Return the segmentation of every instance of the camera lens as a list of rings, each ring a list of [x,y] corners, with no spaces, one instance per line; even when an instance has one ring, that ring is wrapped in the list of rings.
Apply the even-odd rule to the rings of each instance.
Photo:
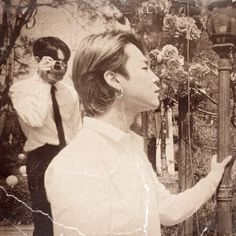
[[[65,73],[67,64],[61,61],[54,61],[54,64],[52,66],[52,71],[56,73]]]
[[[55,71],[58,71],[62,69],[60,61],[56,61],[53,68],[54,68]]]

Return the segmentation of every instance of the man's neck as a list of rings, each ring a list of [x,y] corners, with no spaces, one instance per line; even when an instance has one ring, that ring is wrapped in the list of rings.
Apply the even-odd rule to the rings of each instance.
[[[137,114],[133,112],[122,107],[122,105],[120,104],[114,105],[113,103],[113,105],[107,112],[100,116],[97,116],[96,119],[97,119],[112,125],[117,128],[125,132],[129,132],[130,131],[130,127],[134,120],[134,118],[136,115]]]

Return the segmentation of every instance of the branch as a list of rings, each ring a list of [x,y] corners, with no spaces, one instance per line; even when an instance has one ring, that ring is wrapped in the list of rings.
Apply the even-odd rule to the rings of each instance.
[[[23,26],[27,24],[34,12],[36,8],[37,0],[31,0],[26,11],[25,12],[22,16],[17,15],[16,18],[15,23],[12,34],[11,34],[10,38],[9,42],[10,41],[9,45],[7,45],[5,53],[0,57],[0,66],[6,63],[7,58],[8,58],[15,43],[20,34],[21,30],[23,27]]]
[[[197,148],[194,144],[193,142],[190,142],[186,139],[188,138],[181,137],[181,139],[179,139],[184,141],[182,142],[186,143],[184,144],[190,147],[193,152],[194,152],[198,149]],[[191,139],[192,141],[192,138]]]
[[[217,117],[217,114],[212,112],[207,111],[203,109],[197,107],[196,110],[204,114],[206,114],[212,116]]]
[[[38,7],[46,6],[51,7],[55,7],[55,8],[59,6],[73,3],[77,3],[78,5],[78,1],[74,0],[69,1],[65,1],[61,2],[56,0],[51,1],[53,2],[47,3],[38,3],[37,6]]]
[[[208,149],[217,150],[217,147],[207,146],[203,146],[203,147]],[[236,150],[236,146],[233,146],[232,149],[235,150]]]
[[[197,91],[203,95],[209,100],[213,103],[217,105],[219,104],[212,98],[203,91],[201,89],[197,89]]]
[[[15,56],[14,60],[18,63],[23,66],[28,67],[29,65],[22,62],[17,58]]]
[[[0,28],[0,47],[3,47],[4,45],[4,41],[6,33],[7,35],[8,27],[8,10],[10,6],[9,2],[8,1],[4,1],[3,11],[2,20],[2,24]]]
[[[207,149],[217,150],[217,147],[207,146],[202,146]]]

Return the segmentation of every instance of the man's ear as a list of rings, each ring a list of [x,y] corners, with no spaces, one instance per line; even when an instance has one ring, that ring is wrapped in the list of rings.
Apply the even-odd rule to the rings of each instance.
[[[35,60],[38,64],[40,62],[40,58],[37,56],[35,56]]]
[[[118,81],[116,73],[112,71],[106,71],[104,74],[104,79],[107,83],[108,84],[113,88],[119,91],[121,90],[121,86],[119,81]]]

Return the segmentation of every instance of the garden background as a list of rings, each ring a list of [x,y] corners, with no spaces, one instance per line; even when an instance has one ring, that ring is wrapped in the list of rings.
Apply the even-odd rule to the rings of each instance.
[[[27,188],[27,180],[25,170],[26,155],[22,152],[25,138],[20,129],[16,114],[11,104],[8,94],[9,86],[16,81],[29,77],[34,71],[36,67],[31,51],[34,40],[40,37],[49,35],[58,37],[65,41],[71,49],[72,55],[67,73],[67,82],[71,84],[71,65],[78,42],[85,36],[91,33],[112,29],[132,30],[143,40],[148,50],[152,69],[160,77],[165,93],[162,97],[168,97],[173,114],[173,123],[175,130],[175,143],[179,142],[178,129],[178,100],[191,96],[191,108],[192,126],[191,147],[193,151],[191,162],[193,171],[192,177],[195,183],[209,172],[211,156],[216,153],[217,111],[216,101],[218,91],[217,82],[218,74],[217,65],[218,55],[214,52],[206,30],[207,18],[209,13],[206,7],[207,0],[151,0],[147,1],[143,0],[2,0],[0,6],[0,120],[0,225],[25,225],[32,223],[29,194]],[[206,233],[210,234],[211,229],[215,229],[215,212],[216,202],[214,196],[198,213],[198,224],[194,224],[194,235],[197,235],[197,231],[203,232],[207,227]],[[159,138],[156,131],[155,112],[151,110],[147,115],[147,131],[144,135],[141,122],[139,118],[133,128],[140,134],[145,136],[149,145],[152,138]],[[177,235],[177,227],[163,228],[164,235]],[[236,148],[236,135],[233,124],[231,128],[233,147],[233,153]],[[175,165],[177,171],[179,166],[178,148],[175,153]],[[235,101],[232,91],[231,98],[232,117],[234,117],[234,107]],[[236,67],[234,62],[231,80],[236,79]],[[152,160],[153,153],[149,151],[149,159]],[[232,178],[235,179],[235,171],[232,171]],[[189,12],[186,11],[188,2]]]

